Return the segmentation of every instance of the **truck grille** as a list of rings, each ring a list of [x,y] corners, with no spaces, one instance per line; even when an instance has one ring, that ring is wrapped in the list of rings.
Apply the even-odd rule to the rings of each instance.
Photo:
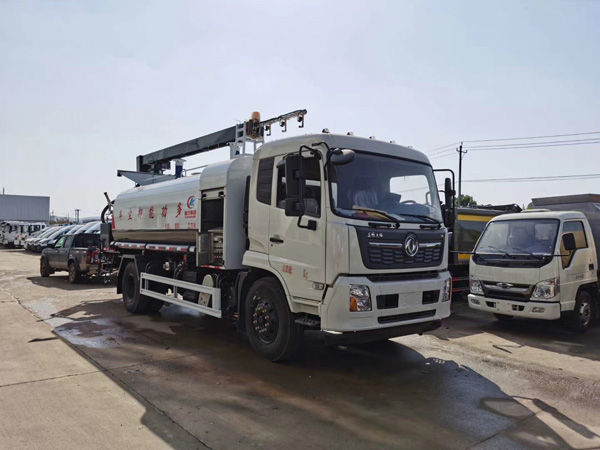
[[[513,284],[508,288],[505,289],[498,286],[496,282],[488,281],[483,281],[484,296],[488,298],[528,302],[532,294],[534,286],[532,286],[521,284]]]
[[[372,264],[381,265],[391,265],[396,266],[416,264],[422,264],[433,265],[441,262],[443,246],[431,248],[421,248],[413,258],[408,257],[403,249],[404,248],[387,248],[368,246],[368,254],[369,260]]]

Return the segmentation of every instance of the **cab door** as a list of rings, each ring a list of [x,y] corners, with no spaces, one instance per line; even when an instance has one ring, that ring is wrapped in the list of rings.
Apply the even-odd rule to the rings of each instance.
[[[594,258],[587,239],[584,225],[582,221],[577,220],[563,222],[563,229],[560,244],[560,254],[565,256],[560,257],[560,262],[562,269],[560,279],[561,298],[564,299],[560,302],[567,305],[567,310],[574,306],[574,304],[579,286],[583,284],[587,281],[591,281],[595,278],[594,273]],[[566,251],[562,243],[562,236],[568,233],[572,233],[575,238],[576,250],[569,252]]]
[[[320,160],[312,156],[305,159],[306,178],[306,189],[305,196],[306,210],[305,214],[300,220],[300,225],[307,226],[309,221],[313,221],[317,228],[313,230],[298,226],[298,217],[289,217],[285,215],[284,205],[286,196],[285,189],[285,166],[278,167],[278,163],[283,160],[283,156],[275,158],[271,207],[269,218],[269,262],[272,268],[282,276],[292,296],[315,300],[321,300],[324,292],[325,274],[325,250],[326,222],[324,209],[325,203],[323,180],[323,166]]]

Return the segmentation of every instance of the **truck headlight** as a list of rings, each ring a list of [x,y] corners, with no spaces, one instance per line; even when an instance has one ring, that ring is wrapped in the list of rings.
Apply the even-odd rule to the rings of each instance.
[[[444,286],[442,294],[442,302],[450,301],[451,300],[452,290],[452,282],[451,278],[449,278],[445,280]]]
[[[351,284],[349,291],[349,311],[352,312],[371,311],[372,309],[370,293],[368,286],[362,285],[357,285]]]
[[[541,281],[536,285],[531,298],[534,299],[548,299],[552,298],[560,292],[560,286],[558,277],[553,279]]]
[[[473,277],[470,277],[470,292],[473,294],[483,295],[483,290],[481,282],[477,279]]]

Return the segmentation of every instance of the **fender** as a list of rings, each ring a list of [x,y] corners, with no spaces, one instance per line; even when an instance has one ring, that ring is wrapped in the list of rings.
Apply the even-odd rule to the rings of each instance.
[[[243,264],[250,267],[260,269],[274,276],[279,282],[283,289],[291,312],[296,313],[300,312],[296,304],[293,300],[288,288],[285,282],[281,276],[269,263],[268,256],[267,254],[250,251],[247,251],[244,255]]]
[[[70,256],[67,262],[67,267],[69,266],[72,261],[74,263],[77,270],[77,271],[81,272],[81,269],[78,260],[77,261],[74,257]]]

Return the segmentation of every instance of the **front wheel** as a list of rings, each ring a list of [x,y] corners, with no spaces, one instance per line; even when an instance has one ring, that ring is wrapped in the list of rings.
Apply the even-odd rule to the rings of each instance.
[[[42,257],[41,259],[40,257],[40,275],[43,277],[49,277],[52,273],[52,271],[47,262],[46,258]]]
[[[570,313],[568,324],[573,330],[580,332],[586,332],[590,327],[592,322],[594,310],[594,300],[588,291],[580,291],[577,296],[575,307],[574,311]]]
[[[264,278],[255,282],[251,287],[246,298],[245,307],[245,321],[246,329],[250,343],[255,351],[273,362],[282,361],[290,358],[297,350],[302,339],[303,327],[295,323],[295,319],[289,308],[284,292],[277,280],[270,278]]]

